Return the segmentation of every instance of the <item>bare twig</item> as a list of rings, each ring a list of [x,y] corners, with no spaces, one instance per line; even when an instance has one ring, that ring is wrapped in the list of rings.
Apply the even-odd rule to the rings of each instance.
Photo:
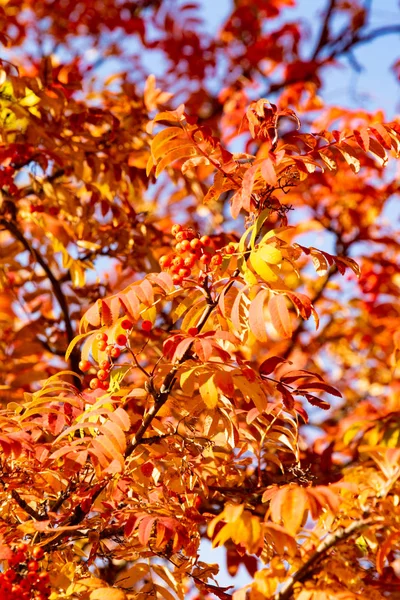
[[[293,332],[290,342],[282,356],[286,359],[289,357],[293,350],[299,337],[304,330],[305,325],[305,321],[301,320],[298,326]],[[320,288],[312,300],[312,305],[314,305],[320,300],[323,295],[326,288],[332,278],[337,272],[337,267],[333,266],[330,270]]]
[[[321,30],[319,38],[316,44],[315,49],[311,58],[311,60],[315,60],[321,50],[326,44],[329,40],[329,36],[330,30],[329,32],[330,22],[331,18],[334,11],[336,0],[329,0],[329,4],[326,11],[323,24]]]
[[[23,510],[32,517],[35,521],[42,521],[48,518],[46,514],[40,514],[34,509],[20,496],[18,492],[15,489],[10,492],[12,497],[22,510]]]
[[[69,312],[68,303],[61,286],[58,280],[49,266],[38,251],[33,247],[31,245],[18,227],[15,221],[9,220],[2,218],[0,221],[0,225],[9,231],[17,240],[21,242],[25,249],[30,253],[45,272],[51,284],[55,296],[61,309],[63,315],[68,343],[70,343],[74,337],[74,332]],[[70,360],[71,369],[76,372],[79,372],[78,365],[79,361],[76,353],[72,352]]]
[[[165,377],[158,392],[152,391],[153,396],[155,401],[147,413],[126,451],[125,458],[129,457],[142,441],[145,433],[153,420],[161,408],[167,401],[176,381],[177,372],[182,364],[191,357],[192,342],[183,355],[175,365],[170,370]],[[200,333],[214,309],[218,305],[220,294],[213,301],[208,292],[208,303],[197,325],[198,332]],[[234,273],[232,278],[225,288],[225,293],[233,284],[237,273]]]
[[[334,532],[327,535],[325,539],[321,542],[314,553],[310,557],[285,583],[279,592],[274,595],[273,600],[289,600],[292,595],[295,584],[303,581],[307,578],[310,572],[315,566],[326,554],[331,548],[350,537],[355,533],[372,525],[382,523],[374,518],[355,521],[345,528],[339,528]]]

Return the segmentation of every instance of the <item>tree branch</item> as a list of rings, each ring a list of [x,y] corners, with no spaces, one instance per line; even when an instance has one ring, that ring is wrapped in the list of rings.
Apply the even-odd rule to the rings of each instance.
[[[327,63],[331,61],[335,58],[355,47],[366,43],[385,35],[396,34],[400,34],[400,24],[393,25],[390,25],[378,28],[369,32],[362,36],[359,31],[355,32],[345,44],[333,49],[327,58],[322,63]],[[344,38],[341,35],[335,40],[335,44]]]
[[[323,24],[321,30],[319,38],[316,44],[316,46],[311,58],[312,61],[316,60],[319,53],[329,39],[330,20],[334,11],[335,7],[336,0],[329,0],[329,4],[326,11]]]
[[[74,332],[69,313],[68,303],[61,286],[58,280],[46,262],[41,255],[27,240],[14,221],[3,218],[0,220],[0,224],[12,234],[17,240],[21,242],[25,249],[30,253],[45,272],[51,284],[55,296],[61,309],[63,315],[68,343],[69,344],[74,337]],[[76,372],[79,372],[78,364],[79,362],[79,358],[76,353],[72,352],[70,360],[71,369]]]
[[[145,433],[153,420],[161,408],[166,403],[176,381],[176,375],[181,365],[191,357],[192,342],[183,355],[175,365],[171,369],[165,377],[158,392],[151,391],[155,401],[154,405],[151,407],[143,420],[141,425],[132,440],[125,453],[125,458],[129,457],[136,448],[142,441]],[[213,301],[207,288],[205,287],[208,297],[208,303],[197,325],[198,332],[200,333],[212,312],[218,304],[221,292]],[[238,273],[239,272],[235,272],[224,290],[225,294],[231,288]]]
[[[290,342],[282,356],[286,359],[289,357],[300,335],[304,330],[305,325],[306,321],[301,320],[298,326],[294,331],[290,340]],[[312,305],[318,302],[321,298],[327,286],[331,279],[337,272],[337,267],[334,265],[330,270],[320,288],[312,300]]]
[[[325,539],[320,543],[316,550],[305,563],[301,566],[299,570],[290,577],[284,584],[280,591],[274,595],[273,600],[289,600],[292,595],[294,585],[298,582],[304,581],[308,576],[310,572],[314,567],[326,554],[329,550],[340,542],[347,539],[357,532],[371,525],[381,523],[375,519],[371,518],[369,519],[355,521],[345,528],[340,528],[334,532],[327,535]]]
[[[15,489],[10,492],[12,497],[22,510],[31,516],[34,520],[39,521],[46,520],[48,516],[40,514],[34,509],[20,496],[18,492]]]
[[[11,496],[13,499],[23,511],[30,515],[34,520],[39,521],[46,520],[48,515],[40,514],[27,503],[20,495],[16,489],[12,489],[11,492]],[[6,489],[7,484],[0,478],[0,484]]]

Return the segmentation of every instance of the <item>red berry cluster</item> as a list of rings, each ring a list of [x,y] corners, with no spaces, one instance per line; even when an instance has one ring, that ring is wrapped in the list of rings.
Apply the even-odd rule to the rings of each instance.
[[[96,344],[97,350],[105,351],[110,358],[104,360],[99,363],[99,369],[96,374],[96,376],[91,379],[89,386],[92,390],[99,389],[107,390],[109,386],[109,379],[110,371],[113,365],[113,359],[117,359],[121,354],[121,349],[119,346],[124,347],[127,343],[127,336],[124,334],[119,334],[116,338],[116,344],[109,344],[107,334],[103,333],[98,333],[96,336]],[[81,360],[79,364],[79,369],[84,372],[88,372],[93,365],[87,360]],[[130,321],[126,320],[121,323],[127,325],[129,322],[129,326],[122,327],[125,329],[130,329],[132,325]]]
[[[181,285],[183,281],[192,275],[192,269],[197,267],[206,272],[218,266],[222,263],[223,257],[221,251],[216,249],[213,240],[207,235],[199,237],[192,228],[184,229],[180,224],[174,224],[171,230],[176,242],[174,252],[169,253],[160,257],[159,262],[161,269],[171,273],[174,284]]]
[[[40,561],[44,556],[44,552],[41,547],[35,546],[30,550],[26,543],[19,543],[13,550],[12,557],[8,560],[9,568],[0,574],[0,600],[48,600],[50,593],[49,574],[45,571],[41,571]]]

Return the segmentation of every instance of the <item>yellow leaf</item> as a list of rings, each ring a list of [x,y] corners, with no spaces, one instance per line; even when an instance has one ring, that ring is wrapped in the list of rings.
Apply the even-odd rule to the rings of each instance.
[[[70,343],[66,351],[65,358],[65,360],[68,360],[69,356],[70,356],[73,349],[78,342],[84,338],[90,335],[93,335],[93,331],[90,331],[85,333],[77,335]]]
[[[126,600],[127,596],[123,590],[114,588],[106,587],[101,587],[91,592],[90,597],[89,595],[90,600]]]
[[[22,106],[27,107],[31,107],[39,103],[40,102],[40,98],[34,94],[34,92],[28,88],[25,88],[25,97],[17,102]]]
[[[183,138],[187,143],[188,140],[185,131],[179,127],[169,127],[159,132],[154,138],[151,144],[151,152],[154,160],[157,160],[164,155],[167,151],[168,144],[171,147],[178,147],[180,142],[177,142],[176,138],[179,137]],[[175,142],[170,143],[175,137]]]
[[[269,244],[267,244],[260,247],[257,252],[260,257],[264,260],[270,264],[278,265],[282,262],[282,255],[281,251],[277,248]]]
[[[277,281],[278,277],[265,261],[260,254],[259,251],[253,251],[250,256],[249,261],[254,270],[264,281],[269,282]]]
[[[217,406],[218,402],[218,390],[214,383],[213,376],[209,376],[206,380],[200,387],[199,390],[202,398],[207,408],[213,409]]]
[[[156,177],[168,166],[177,160],[188,157],[195,156],[196,154],[196,150],[193,145],[189,144],[177,146],[175,146],[168,152],[164,156],[158,164],[155,173]]]

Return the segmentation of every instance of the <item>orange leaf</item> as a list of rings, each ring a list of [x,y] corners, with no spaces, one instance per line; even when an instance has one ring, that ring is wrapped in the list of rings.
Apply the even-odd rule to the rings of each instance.
[[[268,304],[268,308],[270,313],[272,323],[274,327],[278,334],[285,338],[290,338],[292,334],[292,325],[289,311],[288,310],[285,299],[282,295],[273,295],[270,299]]]
[[[354,130],[354,136],[358,144],[361,148],[363,151],[368,152],[370,143],[369,133],[368,128],[364,127],[363,127],[358,130]]]
[[[249,312],[249,326],[251,331],[259,342],[266,342],[268,339],[264,314],[264,303],[268,294],[268,290],[263,289],[258,293],[253,301],[252,301]]]

